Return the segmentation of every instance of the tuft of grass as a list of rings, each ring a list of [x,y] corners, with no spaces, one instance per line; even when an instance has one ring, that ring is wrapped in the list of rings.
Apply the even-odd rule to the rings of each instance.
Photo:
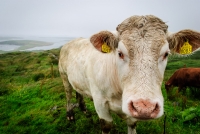
[[[11,93],[12,91],[10,86],[2,83],[1,81],[0,86],[0,96],[3,96]]]
[[[38,73],[33,75],[33,80],[36,81],[40,80],[46,77],[45,76],[43,73]]]

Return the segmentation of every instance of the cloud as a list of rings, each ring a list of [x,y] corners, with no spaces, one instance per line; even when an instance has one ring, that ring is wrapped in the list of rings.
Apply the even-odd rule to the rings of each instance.
[[[169,31],[178,31],[182,29],[188,29],[188,28],[200,31],[200,18],[200,11],[199,4],[200,6],[200,1],[191,2],[191,0],[183,0],[185,1],[177,0],[169,0],[165,1],[155,0],[150,1],[144,0],[139,1],[133,0],[118,0],[120,1],[112,0],[101,0],[97,1],[91,0],[77,0],[73,1],[59,0],[60,1],[52,0],[42,0],[38,1],[26,0],[19,0],[15,1],[11,0],[0,0],[0,36],[4,35],[27,36],[53,36],[88,37],[97,32],[101,30],[115,30],[118,24],[128,17],[135,15],[143,15],[152,14],[159,17],[164,21],[166,21],[169,26]]]

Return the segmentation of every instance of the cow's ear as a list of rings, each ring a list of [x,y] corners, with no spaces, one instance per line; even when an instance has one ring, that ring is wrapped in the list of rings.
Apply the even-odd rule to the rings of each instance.
[[[102,31],[98,33],[93,35],[92,37],[91,35],[90,41],[96,49],[100,51],[101,52],[108,53],[112,51],[116,51],[115,50],[118,46],[118,39],[117,34],[112,33],[108,31]]]
[[[183,30],[176,33],[170,34],[169,33],[167,38],[169,45],[169,47],[172,52],[178,53],[182,55],[187,55],[192,53],[200,48],[200,33],[196,31],[190,30]]]

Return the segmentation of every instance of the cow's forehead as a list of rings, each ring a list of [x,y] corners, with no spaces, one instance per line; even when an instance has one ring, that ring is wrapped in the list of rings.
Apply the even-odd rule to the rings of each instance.
[[[159,32],[154,34],[155,37],[146,37],[142,38],[138,36],[134,35],[131,35],[127,38],[123,38],[122,41],[128,52],[128,54],[131,59],[134,58],[139,58],[136,56],[143,56],[147,55],[149,56],[153,56],[152,58],[156,60],[160,54],[161,48],[167,43],[166,36],[164,34],[160,34]],[[149,35],[151,35],[150,33]]]
[[[149,15],[151,16],[134,16],[127,19],[119,25],[117,29],[120,34],[119,37],[119,39],[123,41],[124,45],[125,45],[129,52],[129,55],[136,54],[137,52],[136,50],[140,50],[138,52],[142,52],[142,51],[146,53],[151,51],[152,52],[150,53],[155,52],[154,55],[158,55],[161,48],[165,43],[166,45],[166,34],[168,26],[161,20],[159,18]],[[136,53],[132,53],[135,51]]]
[[[152,31],[153,30],[161,30],[166,33],[167,31],[168,26],[160,19],[159,18],[152,15],[149,15],[145,16],[133,16],[128,18],[122,22],[122,23],[118,25],[117,30],[121,36],[125,31],[127,31],[131,32],[132,30],[137,29],[142,33],[144,33],[150,30]]]

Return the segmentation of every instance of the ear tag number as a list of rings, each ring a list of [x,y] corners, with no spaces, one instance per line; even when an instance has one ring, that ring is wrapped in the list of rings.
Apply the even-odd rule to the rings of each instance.
[[[182,46],[180,50],[180,54],[188,54],[192,53],[192,46],[188,43],[190,42],[186,41],[183,46]]]
[[[105,42],[102,46],[102,52],[109,53],[110,53],[111,49]]]

